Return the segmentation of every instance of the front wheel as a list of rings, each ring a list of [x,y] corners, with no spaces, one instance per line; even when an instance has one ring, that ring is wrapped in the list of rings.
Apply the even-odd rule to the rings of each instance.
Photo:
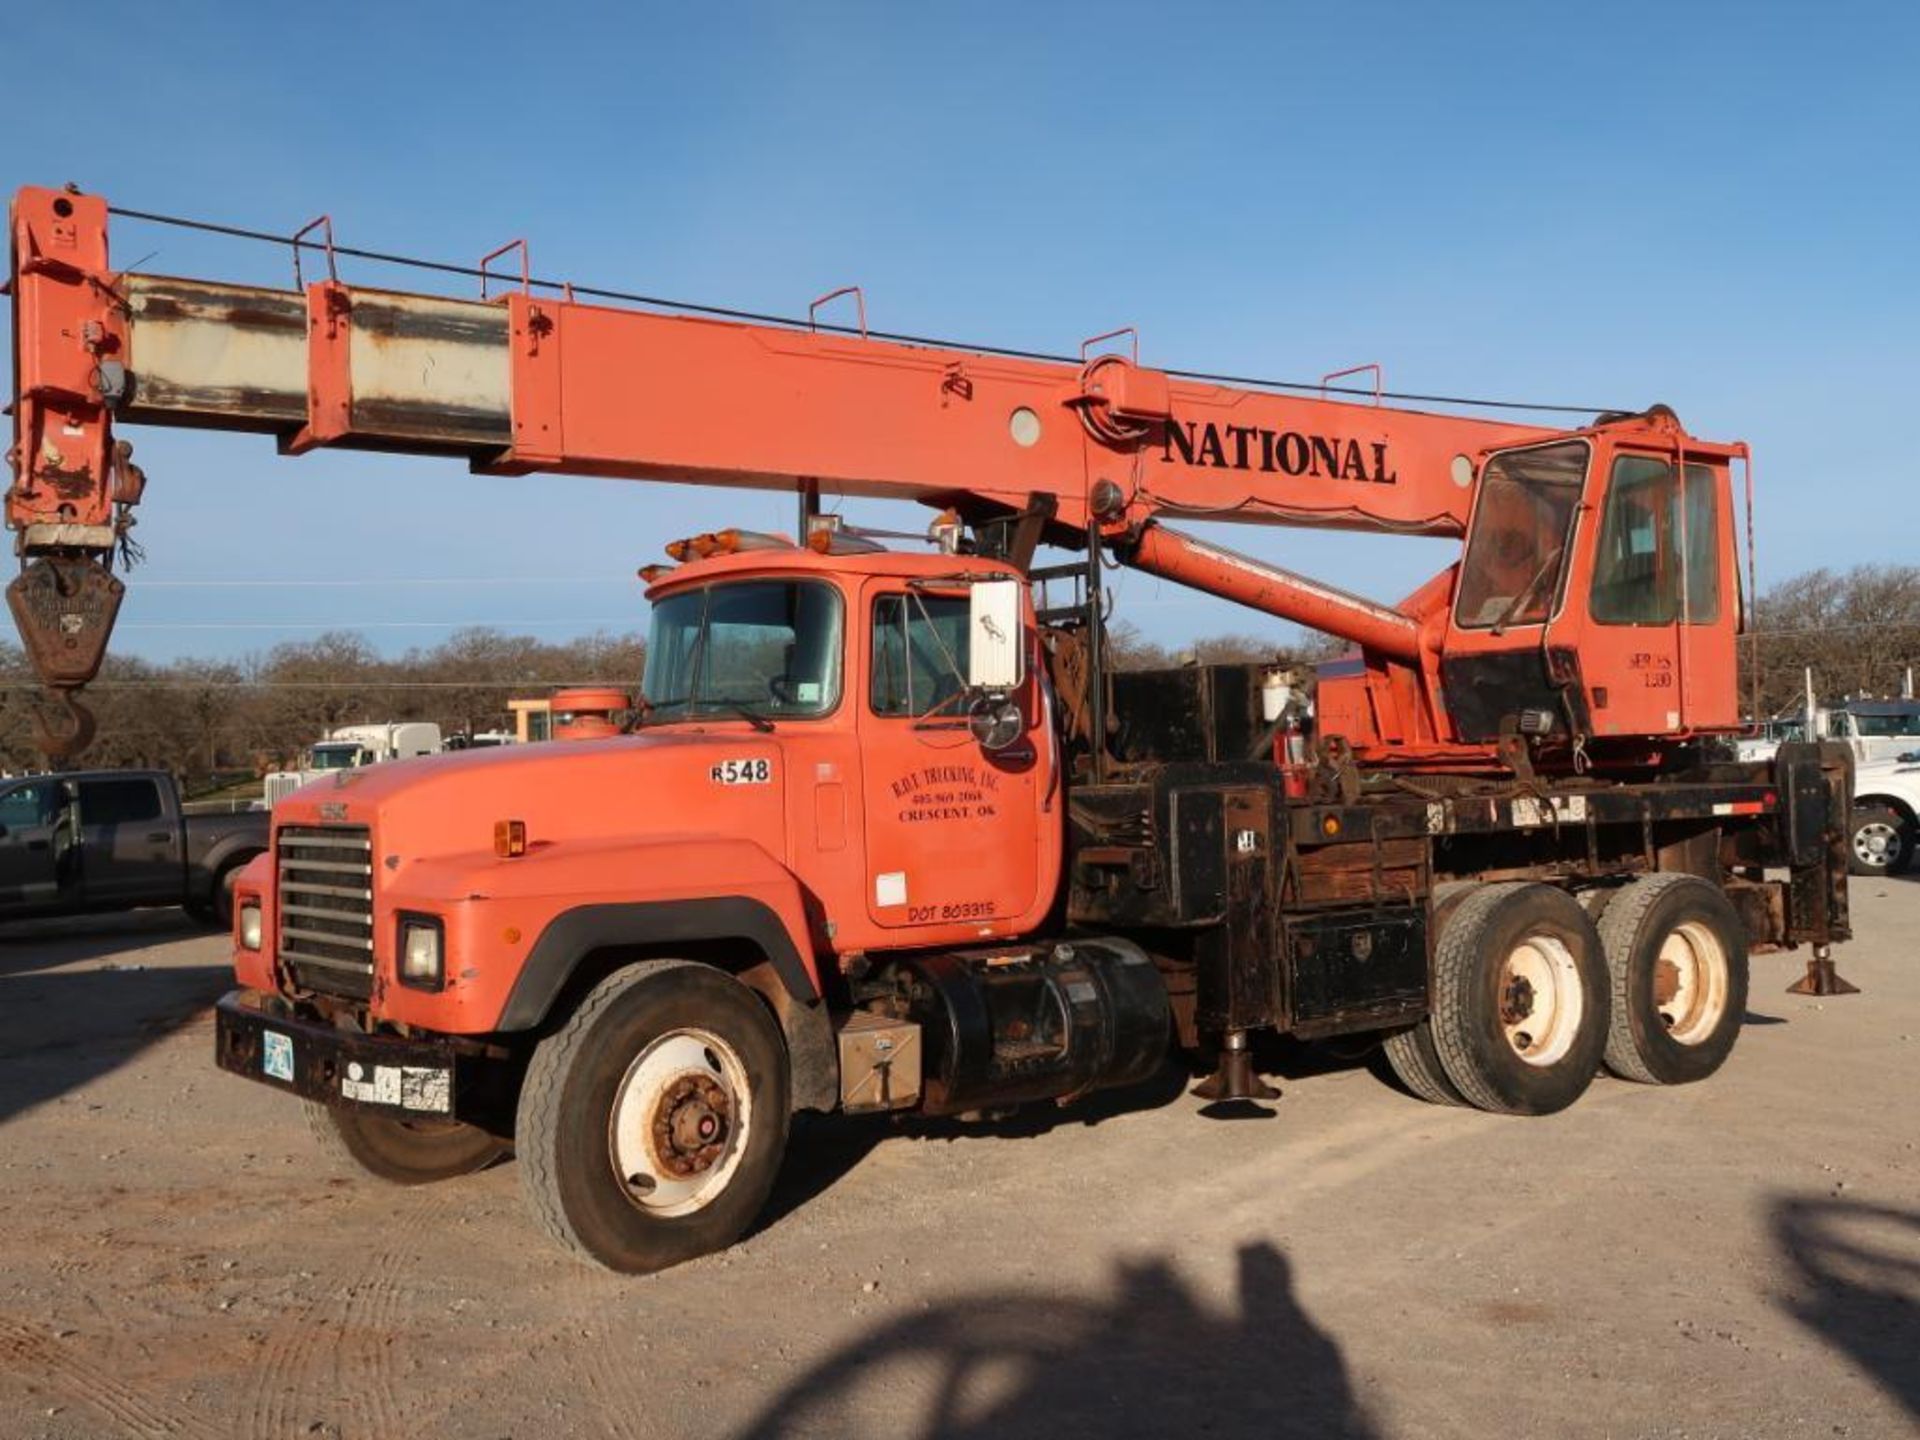
[[[528,1067],[518,1108],[516,1146],[529,1205],[547,1232],[576,1254],[615,1271],[646,1274],[725,1247],[746,1231],[768,1198],[783,1155],[790,1117],[790,1082],[783,1038],[763,1004],[746,986],[710,966],[658,959],[634,965],[601,982],[560,1029],[540,1043]]]
[[[424,1184],[475,1173],[509,1153],[510,1145],[485,1131],[452,1119],[404,1119],[308,1101],[305,1106],[308,1126],[323,1150],[337,1162],[351,1165],[389,1183],[404,1185]]]

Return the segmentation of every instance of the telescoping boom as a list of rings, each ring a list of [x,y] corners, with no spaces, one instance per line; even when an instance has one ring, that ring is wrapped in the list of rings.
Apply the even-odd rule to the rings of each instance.
[[[148,424],[260,431],[293,456],[321,446],[464,456],[477,472],[568,473],[915,499],[979,524],[1004,516],[1039,517],[1034,536],[1101,548],[1121,561],[1357,643],[1360,667],[1328,681],[1322,713],[1337,714],[1361,764],[1482,765],[1518,720],[1547,739],[1545,761],[1646,764],[1672,742],[1736,726],[1737,551],[1729,470],[1745,447],[1691,438],[1663,408],[1561,430],[1170,375],[1111,349],[1067,361],[883,338],[867,332],[863,296],[856,328],[791,327],[611,306],[536,287],[522,263],[500,294],[459,300],[347,284],[327,221],[292,238],[296,287],[290,290],[114,271],[108,256],[109,205],[74,191],[24,189],[11,207],[16,388],[7,519],[24,566],[8,597],[37,675],[59,700],[42,737],[58,751],[79,748],[90,723],[72,698],[97,671],[123,590],[112,566],[145,485],[121,427]],[[1467,538],[1463,564],[1393,607],[1198,541],[1169,523],[1183,517]],[[1600,524],[1574,524],[1586,475],[1636,475]]]

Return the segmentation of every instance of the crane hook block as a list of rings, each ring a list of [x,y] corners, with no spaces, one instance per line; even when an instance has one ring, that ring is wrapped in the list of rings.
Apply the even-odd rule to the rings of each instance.
[[[32,557],[6,590],[6,599],[36,676],[51,690],[76,689],[98,674],[125,588],[102,560],[91,555],[68,555]]]

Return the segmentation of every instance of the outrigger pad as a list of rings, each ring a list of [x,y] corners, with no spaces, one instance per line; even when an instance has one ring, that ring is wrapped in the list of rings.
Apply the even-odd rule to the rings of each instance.
[[[125,588],[100,558],[66,555],[31,559],[6,589],[7,601],[35,675],[50,689],[73,689],[90,682],[100,669]]]
[[[1860,993],[1859,987],[1838,976],[1834,962],[1829,956],[1808,960],[1806,975],[1788,987],[1786,993],[1810,996],[1834,996]]]

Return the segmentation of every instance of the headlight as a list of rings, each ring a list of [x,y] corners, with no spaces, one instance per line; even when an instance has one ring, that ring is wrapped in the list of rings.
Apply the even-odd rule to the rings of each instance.
[[[437,991],[444,986],[443,925],[437,917],[401,915],[398,978],[403,985],[420,990]]]
[[[238,933],[241,946],[250,951],[258,951],[262,948],[263,938],[262,911],[258,901],[250,899],[242,902],[238,911]]]

